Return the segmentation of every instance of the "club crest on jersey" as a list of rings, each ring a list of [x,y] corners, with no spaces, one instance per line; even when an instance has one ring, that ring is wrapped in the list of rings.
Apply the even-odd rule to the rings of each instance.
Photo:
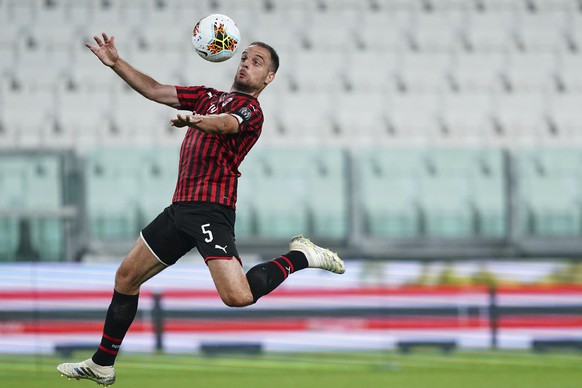
[[[248,121],[251,117],[251,111],[248,107],[244,107],[240,109],[238,113],[245,121]]]

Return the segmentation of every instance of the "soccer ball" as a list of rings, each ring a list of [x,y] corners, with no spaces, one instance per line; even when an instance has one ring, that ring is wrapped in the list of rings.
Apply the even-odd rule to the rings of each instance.
[[[240,33],[234,21],[226,15],[218,14],[211,14],[201,19],[195,26],[193,30],[192,43],[196,52],[204,59],[213,62],[220,62],[230,59],[235,53],[240,41]]]

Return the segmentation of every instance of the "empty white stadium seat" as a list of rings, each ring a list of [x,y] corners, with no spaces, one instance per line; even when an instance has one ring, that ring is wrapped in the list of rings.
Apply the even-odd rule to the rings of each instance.
[[[315,50],[316,51],[308,51],[296,56],[289,58],[289,63],[284,65],[292,67],[292,72],[288,81],[290,90],[311,91],[341,92],[345,87],[346,80],[342,78],[346,65],[346,54],[340,51],[335,52]]]
[[[579,110],[582,105],[582,94],[573,94],[567,93],[565,94],[556,94],[552,95],[549,105],[549,115],[551,119],[551,122],[555,127],[558,136],[563,139],[580,140],[582,139],[582,119]]]
[[[282,100],[282,105],[278,109],[276,114],[281,126],[277,135],[282,138],[288,141],[302,143],[315,141],[320,142],[334,136],[333,120],[332,101],[328,93],[322,92],[319,93],[311,92],[305,93],[290,93],[284,96]]]
[[[424,143],[432,140],[438,136],[439,130],[438,118],[442,110],[442,95],[433,93],[409,93],[401,94],[395,93],[389,96],[386,112],[390,129],[396,139]]]
[[[408,32],[414,48],[420,51],[427,52],[442,52],[446,53],[455,50],[462,49],[462,44],[461,35],[464,31],[465,12],[457,10],[446,10],[441,12],[419,12],[414,14],[412,22]]]
[[[363,42],[362,48],[372,53],[387,50],[396,53],[400,50],[410,48],[409,41],[406,34],[410,24],[411,14],[407,12],[398,11],[392,12],[367,12],[362,19],[361,23],[355,26],[355,32],[360,37],[357,39]]]
[[[462,91],[471,92],[478,92],[489,93],[500,90],[502,87],[501,76],[502,72],[508,65],[508,55],[502,52],[473,52],[471,53],[459,53],[455,56],[452,74],[452,81],[456,87]]]
[[[331,118],[334,124],[338,129],[337,135],[342,137],[345,143],[373,145],[386,139],[391,136],[388,120],[389,114],[386,113],[391,109],[388,98],[384,93],[356,92],[352,93],[340,94],[335,101]]]
[[[403,66],[403,56],[392,52],[381,50],[356,52],[349,56],[344,70],[345,72],[344,76],[350,90],[356,91],[383,92],[395,91],[397,86],[397,80],[396,76],[397,70]]]
[[[579,71],[582,67],[582,54],[578,53],[572,54],[567,53],[560,56],[559,78],[567,92],[574,93],[578,93],[582,92],[582,72]]]
[[[500,135],[512,140],[512,144],[531,144],[539,141],[540,137],[547,136],[550,134],[548,126],[548,102],[544,95],[537,93],[525,93],[521,94],[501,94],[497,95],[494,101],[495,107],[495,118],[499,127]]]
[[[3,130],[8,136],[13,138],[10,142],[20,147],[27,147],[42,146],[45,132],[54,126],[55,114],[55,99],[52,91],[34,91],[22,89],[7,94],[2,104],[2,124]]]
[[[567,47],[566,37],[569,27],[567,22],[568,10],[553,10],[546,12],[538,12],[534,13],[528,12],[521,12],[516,16],[517,29],[516,31],[518,40],[524,49],[530,52],[547,52],[551,53],[560,50],[565,50]],[[550,1],[539,3],[551,3]]]
[[[494,51],[496,52],[517,49],[516,34],[516,29],[514,17],[514,12],[506,10],[505,11],[482,13],[478,13],[472,12],[467,15],[466,31],[464,33],[464,37],[468,46],[471,50],[489,52]]]
[[[90,148],[92,144],[99,144],[100,140],[107,136],[111,126],[109,116],[112,112],[113,106],[109,93],[105,91],[82,89],[71,91],[64,91],[58,96],[57,103],[55,110],[57,114],[58,133],[53,136],[53,140],[68,146],[78,146],[84,149]]]
[[[494,137],[493,122],[493,103],[491,95],[486,93],[458,93],[454,94],[447,94],[444,98],[444,106],[441,116],[445,127],[452,139],[458,139],[468,144],[479,144],[486,143]]]
[[[543,93],[555,88],[558,64],[558,56],[550,52],[539,52],[529,53],[514,53],[509,57],[508,66],[502,71],[512,90],[518,92]]]
[[[447,53],[413,53],[409,52],[402,56],[402,63],[396,72],[398,80],[406,91],[416,93],[420,92],[431,93],[447,91],[450,87],[450,76],[453,57]]]

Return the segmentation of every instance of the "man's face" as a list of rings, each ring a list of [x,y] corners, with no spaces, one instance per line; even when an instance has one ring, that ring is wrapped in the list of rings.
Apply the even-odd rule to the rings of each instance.
[[[264,87],[274,79],[274,73],[269,69],[271,60],[269,51],[263,47],[251,45],[243,52],[241,58],[234,81],[234,89],[246,93],[252,94],[256,92],[260,92]]]

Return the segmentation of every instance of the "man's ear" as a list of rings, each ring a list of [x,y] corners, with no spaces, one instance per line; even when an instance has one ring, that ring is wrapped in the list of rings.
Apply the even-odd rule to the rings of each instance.
[[[270,71],[264,82],[265,84],[266,85],[267,85],[272,82],[275,78],[275,73]]]

